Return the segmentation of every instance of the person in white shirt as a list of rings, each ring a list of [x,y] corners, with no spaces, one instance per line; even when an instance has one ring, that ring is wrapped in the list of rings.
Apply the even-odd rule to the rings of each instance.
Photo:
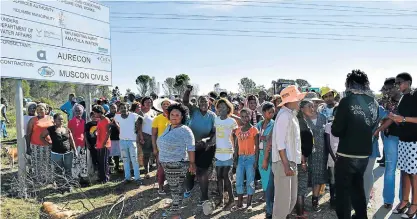
[[[231,117],[233,113],[233,105],[226,99],[218,99],[216,106],[216,110],[219,114],[219,116],[215,118],[214,125],[216,132],[216,150],[215,154],[216,162],[217,183],[220,202],[223,202],[223,191],[228,191],[229,200],[227,204],[225,204],[224,208],[231,206],[234,202],[233,190],[229,173],[232,169],[233,163],[233,155],[234,151],[233,144],[234,146],[233,135],[234,131],[236,130],[238,126],[236,120]]]
[[[113,121],[119,130],[120,134],[120,141],[119,143],[124,166],[125,182],[131,181],[130,164],[131,162],[133,167],[134,173],[134,178],[136,182],[140,185],[140,176],[139,165],[137,157],[137,142],[138,138],[136,133],[142,133],[142,119],[138,114],[129,112],[125,103],[120,103],[120,114],[116,114]]]
[[[145,170],[145,179],[148,179],[151,165],[150,160],[151,157],[153,152],[152,141],[152,124],[154,119],[157,115],[156,111],[152,109],[153,103],[153,99],[149,96],[145,96],[141,101],[141,106],[142,104],[141,110],[138,114],[143,117],[142,130],[142,139],[140,139],[140,148],[141,154],[143,157],[143,164],[139,164],[144,166]],[[140,136],[139,134],[139,138],[141,138]]]
[[[282,103],[278,106],[282,106],[275,121],[274,129],[272,135],[272,170],[274,175],[275,199],[273,209],[273,219],[285,219],[289,213],[290,214],[296,203],[297,199],[297,164],[301,164],[301,141],[299,124],[296,115],[296,111],[299,110],[299,102],[305,97],[306,93],[300,93],[296,86],[292,85],[284,89],[280,94],[282,98]]]

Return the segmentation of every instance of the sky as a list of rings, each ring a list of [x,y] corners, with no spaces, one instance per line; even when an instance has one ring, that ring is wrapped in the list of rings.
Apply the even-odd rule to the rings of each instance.
[[[417,79],[417,1],[270,1],[266,3],[262,0],[234,0],[230,1],[208,0],[176,2],[168,1],[99,1],[110,8],[113,86],[118,86],[123,94],[128,88],[137,93],[135,78],[144,73],[154,78],[162,84],[166,78],[184,73],[189,75],[193,84],[198,84],[201,95],[213,90],[214,84],[219,83],[221,88],[237,93],[239,80],[244,77],[249,77],[257,84],[270,88],[272,80],[280,78],[291,79],[304,78],[315,87],[328,86],[337,90],[343,90],[346,76],[352,69],[361,69],[367,73],[373,90],[379,91],[386,77],[392,77],[401,72],[408,72]],[[171,34],[180,32],[184,34]]]

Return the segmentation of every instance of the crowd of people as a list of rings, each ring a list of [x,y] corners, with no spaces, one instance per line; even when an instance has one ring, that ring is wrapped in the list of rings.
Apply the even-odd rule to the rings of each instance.
[[[328,87],[322,87],[319,93],[313,92],[302,93],[297,86],[291,85],[283,89],[280,94],[269,97],[265,91],[252,95],[231,97],[225,91],[218,95],[214,92],[194,98],[189,97],[194,87],[188,86],[182,98],[159,98],[155,95],[143,97],[128,94],[125,98],[97,99],[92,107],[92,113],[86,112],[84,101],[73,94],[69,94],[69,100],[61,107],[62,113],[48,114],[48,105],[41,103],[28,102],[25,124],[27,151],[31,158],[29,174],[38,180],[63,183],[52,177],[54,172],[79,180],[80,184],[87,186],[91,183],[91,174],[96,173],[100,183],[109,182],[111,172],[124,172],[125,183],[134,182],[139,186],[144,182],[141,177],[140,166],[144,167],[144,178],[148,179],[155,163],[157,171],[158,194],[162,196],[166,194],[164,182],[168,183],[172,199],[171,206],[163,215],[170,218],[180,218],[182,199],[191,197],[196,182],[198,182],[201,196],[197,205],[210,210],[210,195],[215,201],[215,206],[236,211],[243,209],[251,211],[254,202],[266,202],[266,218],[284,219],[294,211],[298,218],[309,218],[305,206],[305,198],[310,187],[312,191],[312,211],[320,211],[319,201],[325,187],[329,187],[331,205],[340,219],[365,219],[374,181],[373,170],[376,160],[381,155],[377,139],[382,138],[385,167],[383,198],[385,208],[392,209],[395,197],[395,172],[397,168],[401,171],[401,186],[397,189],[400,202],[393,212],[404,218],[413,218],[417,212],[417,92],[411,89],[412,76],[405,72],[386,80],[382,88],[383,97],[377,100],[370,88],[367,74],[357,69],[347,75],[345,92],[341,95]],[[209,195],[209,181],[214,170],[218,190]],[[258,200],[252,200],[258,183],[262,186],[263,196]],[[64,116],[68,117],[68,124],[64,125]],[[233,180],[237,196],[235,203]],[[123,162],[123,169],[120,168],[120,157]],[[350,215],[353,207],[355,214]]]

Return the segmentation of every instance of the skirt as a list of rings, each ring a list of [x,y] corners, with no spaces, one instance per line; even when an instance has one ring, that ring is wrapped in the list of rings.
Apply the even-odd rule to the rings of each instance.
[[[121,156],[120,146],[119,144],[119,140],[112,140],[111,143],[110,153],[109,156]]]
[[[48,146],[41,146],[33,144],[30,145],[32,151],[31,156],[31,162],[32,176],[34,181],[40,180],[46,183],[48,183],[52,182],[53,178],[53,167],[50,160],[51,152],[51,148]]]
[[[297,164],[298,173],[297,178],[298,176],[298,193],[297,191],[298,196],[304,196],[308,193],[307,188],[308,190],[308,170],[306,171],[303,170],[301,164],[299,164],[298,166]]]
[[[73,158],[72,167],[72,176],[74,179],[78,179],[80,177],[84,178],[88,177],[88,157],[90,156],[90,152],[86,147],[76,146],[77,151],[79,155],[78,159],[74,154]]]
[[[409,142],[399,141],[398,165],[398,169],[408,174],[417,174],[417,142]]]

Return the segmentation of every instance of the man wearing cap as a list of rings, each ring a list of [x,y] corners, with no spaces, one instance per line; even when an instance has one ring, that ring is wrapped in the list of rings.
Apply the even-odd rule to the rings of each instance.
[[[297,197],[297,164],[305,163],[301,158],[301,144],[300,129],[297,117],[296,116],[296,111],[299,110],[299,104],[306,94],[299,91],[296,86],[290,85],[281,91],[282,103],[278,105],[282,107],[277,116],[272,135],[272,171],[274,175],[275,199],[273,209],[273,219],[285,219],[290,214],[296,203]]]
[[[345,84],[346,88],[346,95],[338,105],[338,109],[333,122],[331,131],[334,136],[339,138],[339,143],[335,167],[336,193],[336,212],[339,219],[367,219],[367,208],[364,184],[364,174],[368,164],[369,156],[371,156],[373,150],[372,143],[373,130],[375,129],[378,122],[378,105],[369,87],[369,81],[367,75],[363,72],[359,70],[353,70],[347,77]],[[352,217],[351,213],[352,206],[356,214]]]
[[[323,87],[319,90],[321,90],[321,94],[320,94],[325,103],[325,105],[324,105],[318,109],[320,113],[326,116],[328,122],[333,120],[333,110],[336,104],[335,97],[337,93],[332,89],[331,89],[328,87]]]

